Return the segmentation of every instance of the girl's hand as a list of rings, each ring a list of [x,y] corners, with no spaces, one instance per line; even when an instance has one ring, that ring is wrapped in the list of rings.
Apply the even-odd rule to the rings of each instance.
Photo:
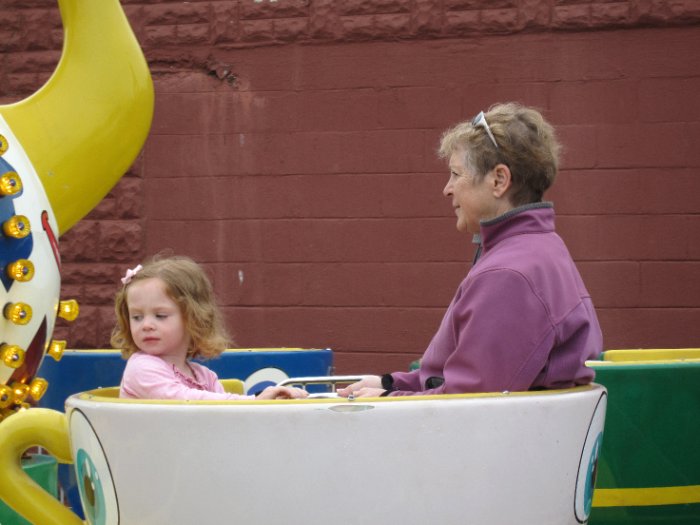
[[[308,392],[300,388],[279,386],[271,386],[264,389],[261,393],[256,396],[257,399],[265,400],[280,399],[302,399],[308,397]]]
[[[348,397],[351,393],[355,397],[362,397],[379,396],[383,391],[381,377],[379,376],[371,376],[366,376],[361,380],[351,384],[344,388],[337,389],[337,392],[340,397]]]

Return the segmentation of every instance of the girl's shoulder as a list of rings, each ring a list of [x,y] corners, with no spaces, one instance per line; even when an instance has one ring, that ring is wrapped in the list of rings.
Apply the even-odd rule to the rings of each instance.
[[[163,359],[157,356],[151,355],[141,352],[136,352],[131,355],[127,361],[127,367],[132,367],[137,366],[143,368],[161,368],[170,366]]]
[[[198,378],[206,378],[212,380],[217,380],[218,378],[217,374],[212,370],[206,366],[200,363],[193,361],[188,361],[189,364]]]

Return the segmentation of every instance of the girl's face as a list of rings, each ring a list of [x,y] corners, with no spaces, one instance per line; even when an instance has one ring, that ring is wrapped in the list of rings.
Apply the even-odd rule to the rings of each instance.
[[[158,278],[151,278],[135,282],[128,287],[126,300],[129,314],[130,331],[135,344],[144,353],[160,357],[169,362],[175,364],[180,363],[186,359],[190,338],[179,306],[168,296],[164,282]]]

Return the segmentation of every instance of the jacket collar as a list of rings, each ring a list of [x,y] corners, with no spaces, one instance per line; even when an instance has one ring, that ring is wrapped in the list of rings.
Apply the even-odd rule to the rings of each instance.
[[[474,235],[472,242],[478,245],[474,260],[475,263],[481,255],[482,251],[487,251],[504,239],[516,235],[531,233],[554,232],[554,217],[553,204],[548,201],[528,204],[514,208],[492,219],[481,221],[480,225],[481,233]]]

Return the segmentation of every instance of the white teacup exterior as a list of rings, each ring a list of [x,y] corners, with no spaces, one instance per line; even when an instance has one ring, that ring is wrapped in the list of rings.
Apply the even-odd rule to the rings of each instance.
[[[92,525],[239,523],[263,525],[277,522],[320,524],[356,516],[380,522],[427,523],[463,523],[466,515],[471,523],[489,524],[532,523],[558,525],[577,525],[586,521],[591,507],[596,464],[602,438],[607,398],[605,388],[595,385],[562,391],[356,400],[321,399],[298,401],[246,402],[139,402],[119,400],[89,393],[73,396],[66,402],[72,452],[86,517]]]

